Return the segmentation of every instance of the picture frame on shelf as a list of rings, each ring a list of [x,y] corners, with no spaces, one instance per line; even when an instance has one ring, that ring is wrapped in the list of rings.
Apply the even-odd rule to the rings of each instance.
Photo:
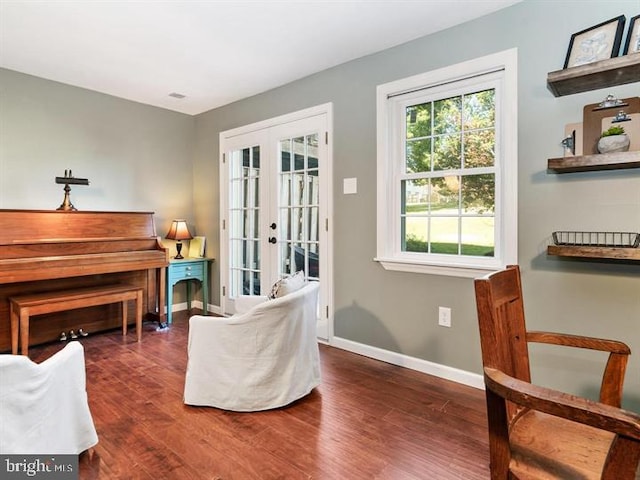
[[[587,155],[598,154],[597,144],[604,129],[602,120],[608,117],[612,118],[621,112],[627,115],[640,114],[640,97],[631,97],[622,99],[611,107],[603,107],[604,102],[585,105],[583,109],[583,155]]]
[[[620,49],[624,26],[626,18],[623,14],[619,16],[583,30],[572,35],[570,41],[564,65],[565,69],[579,66],[610,58],[616,57]]]
[[[200,258],[204,257],[205,248],[205,244],[206,240],[204,236],[196,236],[190,240],[188,255],[189,258]]]
[[[565,124],[564,135],[564,139],[562,143],[564,147],[564,157],[579,156],[583,156],[583,122],[578,123]],[[568,138],[572,139],[569,145]]]
[[[629,22],[629,29],[627,35],[623,52],[623,55],[638,53],[640,53],[640,14],[631,18]]]
[[[624,132],[628,137],[630,142],[628,151],[640,151],[640,113],[634,113],[626,115],[625,113],[623,122],[619,120],[620,115],[615,115],[603,118],[601,129],[603,132],[613,126],[621,126],[624,128]]]

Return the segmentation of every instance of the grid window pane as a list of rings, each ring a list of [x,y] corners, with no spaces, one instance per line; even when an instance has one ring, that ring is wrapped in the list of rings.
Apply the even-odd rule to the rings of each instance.
[[[434,134],[450,134],[460,132],[461,128],[462,106],[462,99],[459,95],[455,97],[439,100],[434,102]]]
[[[402,217],[402,229],[403,233],[402,242],[402,250],[408,252],[417,252],[428,253],[429,225],[429,217],[408,217]]]
[[[465,134],[464,139],[464,164],[465,168],[469,168],[490,167],[495,165],[495,134],[494,130],[481,130]]]
[[[463,255],[486,256],[494,257],[495,243],[495,233],[494,216],[488,217],[470,217],[461,219],[461,252]]]
[[[431,122],[432,114],[431,112],[433,103],[429,102],[424,104],[411,106],[406,109],[406,138],[408,139],[427,136],[431,135],[431,128],[432,130]]]
[[[445,214],[449,215],[457,213],[459,206],[460,176],[446,176],[444,177],[436,177],[431,179],[432,185],[432,194],[430,198],[431,212],[434,215],[438,215]]]
[[[493,128],[495,125],[495,90],[490,89],[479,92],[465,95],[463,101],[463,126],[465,130],[488,128]]]
[[[458,132],[454,134],[449,134],[436,137],[434,141],[433,169],[438,170],[457,169],[461,167],[461,136]]]
[[[493,212],[495,203],[495,174],[484,174],[482,175],[470,175],[462,177],[462,206],[465,212],[469,212],[482,214],[488,212]]]
[[[412,141],[408,141],[406,145],[406,169],[407,173],[412,173],[427,172],[431,170],[431,162],[432,154],[431,150],[432,146],[432,138],[423,139]]]
[[[459,221],[458,217],[450,216],[445,217],[431,217],[430,241],[431,253],[457,255],[459,252]]]

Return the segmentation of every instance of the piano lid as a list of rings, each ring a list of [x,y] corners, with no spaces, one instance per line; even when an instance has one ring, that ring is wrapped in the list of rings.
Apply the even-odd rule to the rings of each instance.
[[[0,209],[0,245],[89,241],[105,241],[132,238],[157,238],[153,217],[153,212],[110,212],[38,210],[16,210]]]

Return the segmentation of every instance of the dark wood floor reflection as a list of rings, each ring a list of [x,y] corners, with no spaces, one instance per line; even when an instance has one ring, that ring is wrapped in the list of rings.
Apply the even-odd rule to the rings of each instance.
[[[81,457],[80,479],[220,479],[312,479],[343,480],[374,479],[403,480],[489,479],[486,416],[483,392],[327,346],[321,346],[323,383],[312,394],[286,408],[258,413],[235,413],[209,408],[185,406],[182,402],[189,316],[183,312],[175,315],[172,328],[156,333],[155,324],[145,323],[142,343],[137,344],[132,331],[124,340],[119,331],[91,335],[81,340],[85,348],[89,403],[99,436],[99,443],[92,452]],[[41,361],[60,349],[64,343],[33,348],[30,352],[34,360]]]

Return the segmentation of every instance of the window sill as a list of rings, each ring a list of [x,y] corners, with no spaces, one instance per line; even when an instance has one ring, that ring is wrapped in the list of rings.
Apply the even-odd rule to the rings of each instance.
[[[441,265],[430,263],[418,263],[412,260],[408,260],[393,258],[375,257],[374,261],[380,263],[384,269],[394,271],[447,276],[469,278],[476,278],[493,271],[499,270],[500,266],[488,266],[484,267],[476,266],[463,266],[465,265],[456,266],[449,264],[445,265]]]

